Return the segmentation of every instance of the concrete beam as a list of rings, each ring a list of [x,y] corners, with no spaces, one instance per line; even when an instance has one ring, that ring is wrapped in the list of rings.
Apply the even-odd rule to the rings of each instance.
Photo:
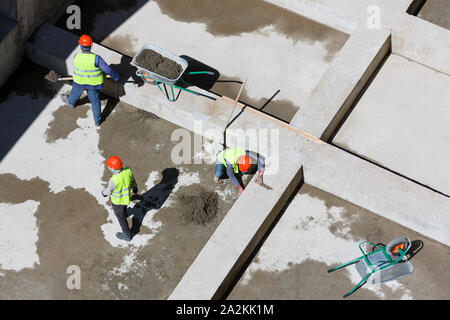
[[[279,0],[262,0],[291,11],[337,30],[347,34],[352,34],[358,25],[358,20],[335,10],[331,9],[322,3],[311,1],[301,1]]]
[[[267,177],[266,182],[273,190],[268,190],[252,182],[246,187],[246,191],[235,203],[178,284],[170,296],[168,300],[191,299],[195,300],[222,299],[225,293],[229,288],[265,234],[286,204],[288,199],[302,180],[302,170],[301,165],[297,164],[289,167],[280,177],[271,176]]]
[[[0,51],[1,55],[0,66],[1,71],[0,76],[0,88],[7,80],[11,73],[12,74],[19,64],[22,59],[23,55],[23,47],[16,45],[19,38],[19,32],[20,30],[16,22],[12,20],[4,18],[0,18]]]
[[[450,76],[450,60],[448,56],[450,51],[450,30],[444,28],[427,21],[414,16],[407,15],[403,15],[392,21],[392,52],[432,68],[444,73]]]
[[[309,98],[305,106],[297,112],[290,123],[291,125],[296,127],[324,140],[328,141],[346,113],[351,107],[359,94],[365,86],[373,73],[389,51],[391,46],[390,39],[390,33],[386,31],[369,30],[361,26],[349,39],[333,61],[330,67],[318,84]]]

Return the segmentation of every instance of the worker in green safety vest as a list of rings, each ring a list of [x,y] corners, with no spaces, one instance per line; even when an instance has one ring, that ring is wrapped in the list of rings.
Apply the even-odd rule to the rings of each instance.
[[[103,88],[104,78],[104,73],[110,75],[112,79],[116,82],[119,80],[119,74],[112,69],[100,56],[91,52],[92,40],[88,35],[82,35],[78,42],[81,48],[81,52],[75,54],[73,62],[73,84],[72,89],[69,95],[62,95],[61,98],[63,102],[72,108],[74,108],[77,101],[85,89],[87,91],[87,95],[91,103],[95,124],[98,128],[102,122],[101,115],[101,104],[99,96],[99,91]]]
[[[112,178],[109,180],[108,187],[102,190],[102,195],[105,197],[110,196],[113,210],[118,220],[122,230],[123,231],[115,234],[120,240],[129,241],[132,239],[133,235],[130,230],[127,220],[127,207],[130,203],[131,190],[135,194],[138,192],[137,185],[130,168],[123,168],[120,158],[116,156],[112,156],[106,160],[106,164],[113,174]]]
[[[239,182],[236,176],[246,172],[253,173],[257,168],[257,174],[255,181],[259,184],[263,184],[263,175],[265,168],[264,158],[257,153],[239,148],[231,148],[223,150],[217,154],[214,170],[214,179],[217,183],[221,179],[228,177],[238,190],[238,197],[243,193],[243,187]]]

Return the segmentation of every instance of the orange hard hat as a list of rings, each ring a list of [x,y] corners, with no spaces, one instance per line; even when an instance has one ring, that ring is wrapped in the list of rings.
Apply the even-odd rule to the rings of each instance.
[[[107,162],[105,162],[108,167],[112,169],[117,170],[121,168],[122,168],[122,163],[119,157],[115,156],[112,156],[105,161]]]
[[[82,46],[86,47],[90,47],[92,44],[92,38],[88,35],[82,35],[78,41],[78,43]]]
[[[242,172],[246,172],[250,169],[251,163],[251,162],[250,158],[246,155],[239,157],[237,162],[239,167],[239,170]]]

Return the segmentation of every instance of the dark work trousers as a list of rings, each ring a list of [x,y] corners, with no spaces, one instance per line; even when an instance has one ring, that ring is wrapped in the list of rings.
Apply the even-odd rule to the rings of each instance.
[[[112,207],[121,227],[123,233],[128,236],[132,236],[131,235],[127,219],[127,205],[118,205],[112,204]]]

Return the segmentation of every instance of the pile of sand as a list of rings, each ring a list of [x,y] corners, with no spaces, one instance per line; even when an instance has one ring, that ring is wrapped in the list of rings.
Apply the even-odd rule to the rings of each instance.
[[[179,200],[182,205],[183,209],[183,219],[188,222],[192,222],[198,224],[205,225],[213,220],[217,215],[219,211],[219,197],[217,193],[209,191],[207,191],[200,186],[188,194],[179,194]]]
[[[162,56],[162,55],[150,49],[144,49],[136,58],[136,64],[141,67],[145,69],[169,79],[176,79],[181,73],[183,69],[181,65],[180,65],[174,61]]]

